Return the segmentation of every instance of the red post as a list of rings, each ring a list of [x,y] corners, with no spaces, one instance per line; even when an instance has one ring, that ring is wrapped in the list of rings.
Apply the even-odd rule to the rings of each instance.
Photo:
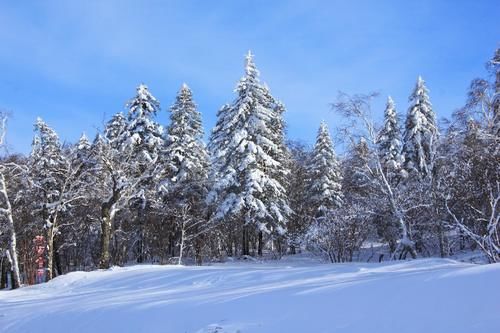
[[[44,236],[35,236],[34,240],[35,246],[35,250],[36,258],[35,262],[36,270],[36,284],[42,283],[46,281],[45,274],[46,271],[45,266],[45,258],[46,242]]]

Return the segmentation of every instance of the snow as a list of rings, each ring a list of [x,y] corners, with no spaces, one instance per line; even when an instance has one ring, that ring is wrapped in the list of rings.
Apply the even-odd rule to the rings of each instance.
[[[500,279],[500,264],[476,265],[441,259],[427,259],[381,263],[322,264],[305,257],[295,256],[279,261],[255,262],[237,262],[198,267],[145,265],[90,272],[75,272],[59,277],[48,283],[0,293],[0,332],[187,332],[191,333],[230,332],[415,332],[497,332],[500,327],[500,291],[497,286]]]

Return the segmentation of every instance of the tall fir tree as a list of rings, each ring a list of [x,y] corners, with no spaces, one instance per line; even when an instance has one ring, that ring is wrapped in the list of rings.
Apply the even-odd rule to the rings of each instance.
[[[127,120],[123,113],[119,112],[112,116],[111,120],[108,121],[105,127],[104,132],[104,137],[114,149],[119,149],[119,150],[123,148],[124,140],[124,134],[127,129]]]
[[[210,156],[210,179],[214,180],[219,178],[219,174],[226,161],[224,154],[227,153],[226,148],[229,143],[230,138],[228,134],[232,126],[228,126],[230,119],[230,112],[231,106],[228,104],[224,104],[218,111],[216,124],[212,130],[210,136],[207,148]],[[213,192],[209,194],[208,201],[216,200],[213,196],[217,193]]]
[[[176,98],[175,102],[170,109],[170,123],[167,129],[166,146],[164,153],[166,171],[161,186],[162,191],[165,195],[167,204],[172,213],[176,227],[180,232],[180,243],[179,263],[182,263],[182,256],[186,241],[191,241],[196,255],[197,262],[201,265],[201,244],[200,240],[206,223],[205,216],[205,199],[207,192],[207,181],[209,161],[208,153],[203,142],[203,132],[201,116],[193,100],[192,93],[187,85],[183,84]]]
[[[167,182],[173,185],[181,184],[184,182],[190,182],[194,179],[205,181],[208,163],[208,155],[203,140],[204,132],[202,126],[201,114],[197,110],[196,105],[193,100],[192,93],[187,85],[184,83],[176,98],[175,102],[170,109],[170,124],[167,129],[166,148],[164,152],[166,163],[166,172],[168,176]]]
[[[259,253],[262,247],[262,233],[283,236],[286,230],[286,221],[290,212],[285,188],[279,175],[287,173],[285,147],[283,141],[282,126],[275,126],[282,123],[282,110],[265,86],[260,83],[258,71],[253,60],[253,55],[249,52],[246,57],[245,76],[240,80],[236,89],[237,97],[232,105],[221,109],[218,123],[212,134],[211,151],[220,150],[215,157],[217,180],[212,186],[212,196],[215,200],[214,220],[231,220],[235,223],[242,223],[242,254],[246,255],[250,253],[249,243],[252,231],[257,231],[259,235]]]
[[[430,174],[432,170],[439,132],[437,125],[436,116],[433,110],[428,94],[428,90],[423,79],[419,75],[415,88],[409,98],[410,104],[405,124],[404,143],[403,150],[405,161],[405,168],[409,173],[414,172],[424,177]]]
[[[335,153],[333,143],[330,136],[328,128],[325,122],[322,122],[319,128],[316,141],[312,155],[311,163],[309,172],[310,182],[309,195],[310,193],[310,204],[314,209],[316,215],[324,215],[330,210],[341,207],[343,203],[343,198],[341,185],[342,179],[340,166]]]
[[[308,168],[310,164],[311,152],[309,148],[303,143],[295,141],[288,141],[287,146],[290,156],[289,165],[290,173],[287,179],[287,191],[290,207],[293,212],[290,216],[287,225],[287,240],[289,247],[290,254],[295,254],[299,251],[304,240],[304,236],[309,226],[312,221],[311,216],[311,208],[308,202],[309,194],[309,175]]]
[[[131,166],[131,178],[139,179],[141,185],[131,201],[131,206],[137,210],[137,262],[143,262],[146,256],[145,231],[145,225],[147,217],[146,210],[150,209],[152,196],[156,196],[156,185],[154,181],[157,177],[156,173],[160,171],[160,167],[158,163],[163,143],[163,128],[155,121],[155,117],[160,108],[159,102],[149,91],[146,85],[142,84],[137,87],[136,96],[128,102],[127,128],[122,135],[122,141],[124,141],[124,149],[128,150],[131,154],[130,162]]]
[[[399,125],[398,117],[393,99],[389,96],[387,100],[386,108],[384,114],[384,124],[378,135],[377,141],[379,153],[379,157],[383,168],[387,175],[392,176],[388,178],[394,178],[401,170],[402,165],[404,161],[401,151],[402,147],[401,138],[401,133]]]
[[[76,158],[82,163],[86,163],[90,157],[91,151],[91,144],[85,133],[82,133],[76,145]]]
[[[127,127],[123,134],[126,141],[126,149],[131,149],[134,155],[134,162],[137,173],[142,174],[151,164],[156,162],[160,150],[163,143],[163,129],[154,119],[160,108],[159,102],[149,91],[146,85],[142,84],[137,87],[136,96],[127,103],[128,112],[127,119]],[[112,129],[115,132],[115,124],[118,130],[122,122],[119,113],[113,118]]]

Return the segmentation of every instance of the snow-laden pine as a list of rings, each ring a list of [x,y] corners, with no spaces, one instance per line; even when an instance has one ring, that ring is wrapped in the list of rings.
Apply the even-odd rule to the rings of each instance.
[[[124,116],[122,112],[117,112],[119,113],[114,114],[110,120],[106,124],[103,135],[106,140],[110,143],[113,148],[117,149],[121,149],[123,142],[121,141],[125,132],[127,128],[127,120],[125,116]]]
[[[282,114],[284,109],[271,95],[268,88],[260,83],[258,71],[253,60],[253,55],[249,52],[246,57],[245,74],[240,80],[236,89],[237,97],[231,105],[223,107],[218,114],[218,122],[212,133],[210,148],[214,161],[216,180],[213,185],[210,197],[214,208],[213,220],[231,220],[235,225],[244,224],[244,233],[253,230],[278,236],[285,235],[287,217],[290,213],[286,192],[282,179],[288,172],[286,164],[286,152],[283,140],[283,127]],[[244,244],[243,253],[248,254],[248,248]]]
[[[199,181],[205,182],[207,176],[208,164],[208,156],[203,139],[204,132],[202,125],[201,114],[197,110],[195,102],[194,104],[191,89],[184,83],[176,98],[175,102],[170,109],[170,123],[167,129],[166,146],[164,153],[165,165],[167,178],[164,183],[166,192],[170,190],[176,192],[177,186],[186,187],[182,184],[195,183]]]
[[[170,109],[170,123],[167,129],[166,146],[163,155],[165,169],[159,191],[164,195],[167,206],[165,210],[169,211],[175,224],[175,230],[180,233],[179,255],[178,264],[182,263],[182,258],[186,242],[192,242],[198,262],[201,265],[201,251],[199,239],[206,225],[205,214],[205,199],[207,192],[207,181],[209,162],[208,152],[203,141],[204,134],[200,112],[198,112],[190,89],[187,85],[183,84],[176,98],[175,102]]]
[[[438,130],[436,116],[433,110],[429,97],[427,88],[423,79],[419,76],[415,87],[409,98],[410,102],[405,125],[404,142],[403,150],[405,158],[405,167],[408,172],[416,172],[422,176],[426,176],[432,171],[432,167],[438,136]]]
[[[127,126],[122,138],[125,144],[123,148],[131,153],[131,157],[129,161],[131,165],[131,177],[141,184],[130,203],[137,211],[137,231],[136,235],[137,241],[137,262],[143,262],[146,254],[145,236],[146,210],[150,209],[153,200],[157,199],[156,192],[156,185],[154,181],[161,168],[158,164],[161,150],[163,145],[163,128],[156,122],[155,117],[160,109],[159,101],[152,95],[146,85],[140,84],[136,90],[136,96],[127,103],[128,112],[127,119]]]
[[[389,95],[384,113],[384,121],[383,126],[380,131],[377,140],[381,164],[385,172],[388,174],[389,178],[393,178],[395,176],[401,171],[402,164],[404,161],[401,151],[402,147],[401,138],[401,133],[398,120],[398,117],[393,99]]]
[[[123,134],[126,143],[124,149],[131,149],[135,155],[134,162],[137,173],[143,173],[151,164],[156,162],[163,143],[163,128],[156,122],[154,118],[160,109],[159,101],[150,93],[146,85],[142,84],[136,88],[136,96],[127,103],[128,112],[127,119],[127,126]],[[121,124],[118,113],[112,124],[112,131]]]
[[[88,138],[85,133],[82,133],[76,145],[76,158],[83,162],[87,162],[90,157],[91,151],[91,144]]]
[[[332,209],[342,207],[343,198],[341,186],[342,178],[339,161],[336,156],[333,144],[329,132],[327,124],[322,122],[319,128],[316,141],[312,155],[311,163],[309,172],[310,182],[309,193],[311,205],[316,214],[322,215]]]

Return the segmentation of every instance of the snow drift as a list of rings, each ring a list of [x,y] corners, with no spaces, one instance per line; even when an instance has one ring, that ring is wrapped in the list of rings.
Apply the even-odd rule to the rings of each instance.
[[[336,264],[321,264],[303,259],[288,259],[283,261],[260,263],[233,263],[200,267],[166,266],[145,265],[91,272],[75,272],[59,277],[48,283],[12,291],[0,292],[0,332],[171,332],[175,333],[314,332],[455,332],[500,332],[500,264],[488,265],[472,265],[451,260],[431,259],[376,264],[362,263]]]

